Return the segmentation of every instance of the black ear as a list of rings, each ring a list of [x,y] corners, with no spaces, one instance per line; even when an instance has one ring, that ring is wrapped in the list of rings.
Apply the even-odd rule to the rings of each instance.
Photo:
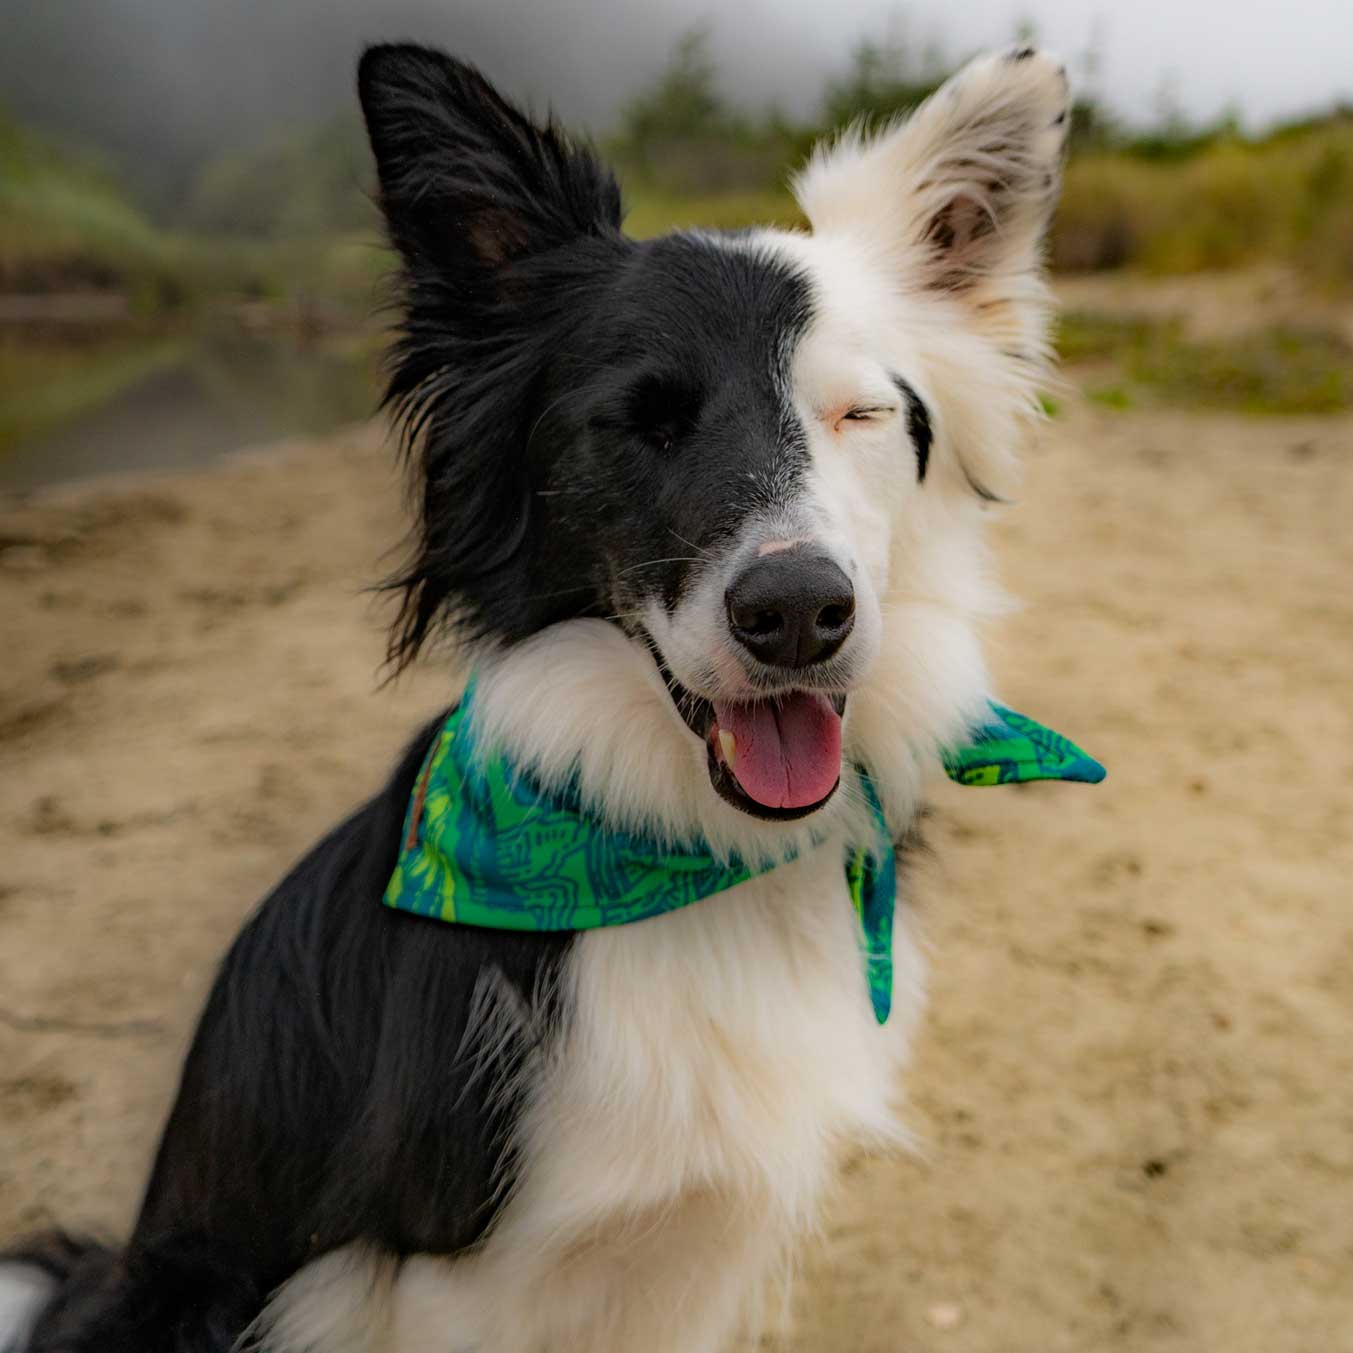
[[[617,233],[621,218],[620,196],[614,178],[587,150],[571,143],[552,122],[538,127],[505,100],[476,69],[443,53],[414,45],[381,45],[365,50],[358,71],[359,94],[379,175],[382,206],[394,244],[406,258],[457,259],[490,272],[523,256],[539,253],[582,236]]]
[[[620,231],[620,198],[614,179],[586,148],[573,143],[553,124],[537,126],[510,104],[473,68],[444,54],[416,46],[380,46],[366,50],[359,67],[359,92],[378,169],[382,204],[392,242],[401,255],[400,322],[390,353],[386,400],[402,424],[418,513],[408,563],[386,584],[402,601],[390,637],[389,658],[397,671],[412,660],[433,631],[448,622],[471,634],[513,639],[531,630],[531,597],[546,590],[532,582],[532,437],[546,405],[549,366],[628,246]]]

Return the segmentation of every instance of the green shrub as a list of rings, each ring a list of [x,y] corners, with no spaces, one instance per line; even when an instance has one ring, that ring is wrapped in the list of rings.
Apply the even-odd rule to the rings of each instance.
[[[1324,414],[1353,406],[1353,347],[1339,334],[1323,329],[1273,326],[1221,337],[1186,339],[1177,320],[1158,320],[1138,315],[1072,311],[1062,317],[1056,343],[1065,362],[1113,362],[1123,378],[1112,384],[1093,384],[1086,390],[1089,398],[1108,407],[1121,409],[1148,402],[1258,414]]]
[[[1186,159],[1149,161],[1121,152],[1089,154],[1071,161],[1052,233],[1051,256],[1054,267],[1073,272],[1132,266],[1165,275],[1279,260],[1290,264],[1319,284],[1353,286],[1353,121],[1337,115],[1297,132],[1283,132],[1253,144],[1232,137],[1213,140]]]
[[[1317,329],[1306,330],[1272,327],[1222,339],[1184,341],[1174,338],[1144,344],[1134,355],[1128,367],[1135,381],[1150,388],[1160,398],[1174,404],[1229,409],[1258,414],[1317,414],[1337,412],[1353,404],[1353,350],[1340,335]]]

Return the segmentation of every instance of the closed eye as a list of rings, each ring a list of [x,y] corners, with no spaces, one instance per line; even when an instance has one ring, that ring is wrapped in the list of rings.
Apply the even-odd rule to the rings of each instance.
[[[834,431],[840,431],[844,423],[874,423],[883,421],[897,412],[897,407],[889,405],[862,405],[851,407],[836,415],[832,422]]]
[[[639,433],[655,450],[668,454],[694,424],[700,411],[701,395],[692,384],[677,377],[650,374],[641,378],[629,392],[626,420],[632,430]]]

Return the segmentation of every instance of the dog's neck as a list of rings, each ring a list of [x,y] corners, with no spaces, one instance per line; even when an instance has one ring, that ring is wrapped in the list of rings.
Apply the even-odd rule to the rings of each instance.
[[[847,762],[837,794],[823,809],[798,823],[755,820],[724,802],[710,786],[705,748],[680,719],[651,656],[611,624],[591,619],[560,624],[510,649],[477,654],[476,725],[479,736],[535,775],[543,786],[559,788],[576,776],[583,800],[608,825],[673,843],[698,837],[720,856],[735,854],[747,860],[784,858],[785,854],[869,843],[876,828],[860,790],[852,761],[865,765],[876,780],[892,831],[900,837],[919,808],[925,779],[938,767],[938,746],[962,727],[961,710],[918,737],[906,735],[907,718],[918,713],[901,682],[879,671],[877,695],[862,687],[847,710]]]

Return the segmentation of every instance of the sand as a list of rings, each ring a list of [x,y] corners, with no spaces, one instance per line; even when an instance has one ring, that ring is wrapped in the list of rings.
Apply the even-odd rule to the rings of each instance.
[[[918,1155],[853,1159],[800,1284],[796,1328],[773,1343],[785,1353],[1045,1353],[1099,1349],[1330,1353],[1353,1348],[1353,418],[1269,420],[1100,411],[1072,397],[1030,451],[1024,498],[997,526],[1004,577],[1026,604],[992,639],[1004,696],[1076,737],[1111,768],[1098,790],[1050,784],[987,792],[936,785],[933,847],[916,900],[933,961],[933,999],[909,1084]],[[255,901],[314,837],[379,783],[403,737],[442,700],[448,678],[433,665],[379,690],[380,616],[365,593],[402,520],[387,444],[372,426],[315,444],[294,443],[186,475],[102,480],[0,504],[0,1237],[52,1220],[120,1234],[130,1219],[192,1020],[218,955]]]

